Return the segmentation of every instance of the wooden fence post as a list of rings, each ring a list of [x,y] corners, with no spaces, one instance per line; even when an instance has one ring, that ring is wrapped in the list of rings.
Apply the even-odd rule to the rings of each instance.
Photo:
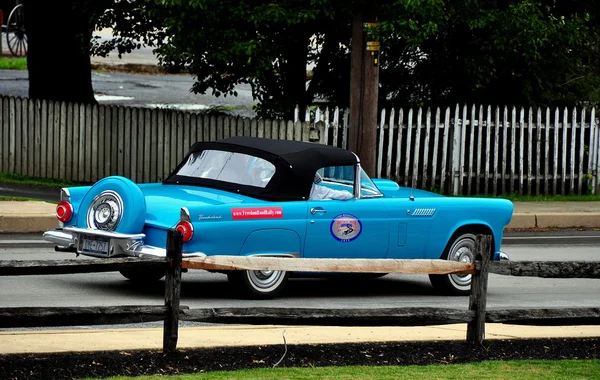
[[[167,232],[167,248],[166,253],[168,261],[168,267],[165,282],[165,304],[168,308],[168,314],[164,321],[163,340],[163,352],[167,353],[171,353],[176,351],[178,336],[178,327],[180,308],[181,269],[182,259],[182,248],[183,242],[181,232],[175,229],[169,229]]]
[[[475,318],[467,324],[467,344],[482,344],[485,336],[485,327],[486,309],[487,291],[489,264],[493,253],[491,244],[492,236],[488,235],[477,235],[475,245],[475,261],[480,261],[480,268],[472,275],[471,290],[469,302],[469,310],[475,311]]]

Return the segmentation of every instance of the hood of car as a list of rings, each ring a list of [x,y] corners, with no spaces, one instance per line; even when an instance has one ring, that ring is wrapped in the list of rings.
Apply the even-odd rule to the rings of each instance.
[[[409,198],[412,194],[416,198],[426,198],[439,197],[443,197],[443,195],[424,190],[413,188],[400,186],[397,191],[383,191],[386,197],[399,198]]]
[[[146,223],[156,225],[170,227],[177,223],[180,217],[180,210],[183,206],[189,209],[209,209],[216,206],[241,203],[245,201],[247,197],[234,194],[224,191],[193,186],[169,185],[160,184],[140,184],[139,186],[144,196],[146,204]]]

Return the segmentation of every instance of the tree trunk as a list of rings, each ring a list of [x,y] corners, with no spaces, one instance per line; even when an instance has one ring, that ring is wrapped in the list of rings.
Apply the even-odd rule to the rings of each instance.
[[[96,103],[92,86],[89,46],[92,30],[88,16],[84,13],[83,6],[76,8],[76,1],[40,1],[24,0],[25,25],[28,41],[28,51],[27,60],[29,76],[29,97],[33,98],[82,103]]]
[[[300,110],[300,118],[303,118],[306,107],[311,103],[312,99],[307,96],[306,85],[306,70],[308,54],[309,35],[304,36],[299,32],[300,37],[296,41],[288,43],[286,51],[284,53],[285,67],[283,74],[284,79],[282,85],[283,93],[287,108],[284,112],[283,117],[288,120],[292,120],[294,116],[294,110],[297,105]]]
[[[377,124],[379,71],[379,62],[366,50],[367,34],[364,30],[364,23],[371,23],[376,21],[376,12],[374,7],[366,7],[366,10],[357,13],[353,19],[351,50],[350,110],[349,138],[348,143],[349,148],[359,156],[363,169],[372,177],[376,177],[380,174],[376,172]]]

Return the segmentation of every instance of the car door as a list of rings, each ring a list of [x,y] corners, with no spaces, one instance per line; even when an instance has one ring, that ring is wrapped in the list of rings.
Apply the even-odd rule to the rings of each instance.
[[[308,200],[307,229],[304,250],[304,257],[309,258],[385,258],[388,252],[389,234],[389,225],[386,208],[381,198],[362,198],[364,199],[338,200]]]

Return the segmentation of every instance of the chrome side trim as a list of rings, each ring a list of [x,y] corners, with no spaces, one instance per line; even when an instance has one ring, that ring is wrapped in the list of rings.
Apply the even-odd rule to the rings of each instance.
[[[273,254],[257,254],[249,255],[249,257],[282,257],[295,258],[299,258],[300,256],[301,255],[297,252],[290,252],[292,253]]]
[[[361,197],[361,166],[360,161],[357,155],[355,154],[354,154],[358,161],[355,167],[355,174],[354,172],[355,178],[354,183],[354,187],[353,192],[354,190],[354,199],[360,199]]]

